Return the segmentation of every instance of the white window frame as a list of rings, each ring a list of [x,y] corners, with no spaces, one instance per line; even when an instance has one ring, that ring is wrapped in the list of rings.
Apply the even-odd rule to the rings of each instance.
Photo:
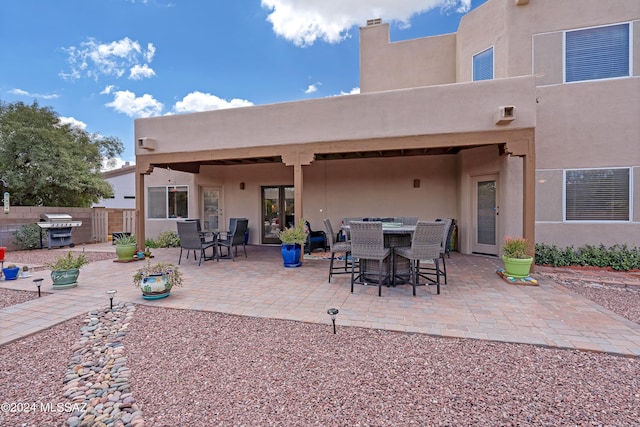
[[[563,211],[563,221],[566,223],[631,223],[633,219],[633,196],[634,192],[633,187],[633,167],[600,167],[596,168],[571,168],[563,169],[563,191],[562,195]],[[567,196],[567,171],[594,170],[619,170],[624,169],[628,171],[629,186],[628,199],[628,220],[609,220],[587,219],[581,220],[567,219],[567,208],[566,204]]]
[[[471,70],[472,74],[471,77],[472,81],[478,81],[495,80],[495,54],[494,45],[487,48],[472,55],[472,65]],[[491,78],[489,79],[475,80],[475,61],[476,57],[491,50],[491,57],[492,61],[491,66]]]
[[[189,185],[166,185],[164,186],[151,186],[147,187],[146,191],[147,195],[147,201],[146,205],[147,209],[147,219],[152,220],[168,220],[189,218],[189,211],[190,189]],[[186,189],[186,201],[187,215],[183,217],[171,217],[168,215],[169,211],[169,195],[170,189],[174,188],[178,189]],[[164,199],[165,217],[159,217],[151,216],[150,210],[152,208],[151,203],[152,205],[149,195],[151,189],[160,189],[164,187]]]
[[[563,66],[563,83],[568,84],[585,82],[609,80],[628,78],[633,76],[633,25],[629,22],[617,22],[619,23],[581,28],[563,31],[563,52],[562,56]],[[628,29],[628,61],[629,65],[628,66],[627,75],[579,80],[567,81],[567,49],[566,44],[567,34],[570,33],[598,28],[602,28],[618,26],[621,25],[627,25]]]

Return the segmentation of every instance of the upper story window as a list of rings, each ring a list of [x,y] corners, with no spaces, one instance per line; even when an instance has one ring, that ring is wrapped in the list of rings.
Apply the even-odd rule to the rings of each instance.
[[[162,219],[171,218],[188,218],[188,186],[174,186],[148,187],[148,218]]]
[[[630,178],[631,174],[629,168],[612,168],[610,169],[585,169],[565,170],[565,221],[630,221]]]
[[[591,28],[565,32],[565,81],[570,82],[630,76],[630,58],[631,54],[630,47],[630,28],[629,23]]]
[[[494,77],[494,63],[493,46],[473,56],[473,81],[488,80],[492,80]]]

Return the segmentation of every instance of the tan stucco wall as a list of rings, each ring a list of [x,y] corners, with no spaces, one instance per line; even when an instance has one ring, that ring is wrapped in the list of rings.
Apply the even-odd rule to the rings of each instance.
[[[323,141],[343,141],[425,135],[527,128],[535,127],[535,79],[531,76],[504,80],[457,84],[309,100],[262,106],[257,106],[179,115],[137,119],[135,123],[135,139],[146,137],[157,140],[157,149],[150,151],[136,147],[136,155],[144,161],[144,155],[179,152],[184,153],[206,150],[269,147],[282,144],[302,144]],[[516,105],[517,119],[507,126],[496,126],[494,118],[495,113],[501,105]]]
[[[455,83],[456,79],[455,45],[457,40],[455,34],[450,34],[391,43],[389,37],[389,26],[387,23],[361,27],[360,32],[361,45],[360,56],[361,77],[360,82],[360,92],[363,93],[396,89]]]

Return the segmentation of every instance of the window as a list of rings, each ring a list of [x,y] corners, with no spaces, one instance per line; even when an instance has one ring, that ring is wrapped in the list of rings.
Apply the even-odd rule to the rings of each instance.
[[[593,169],[565,170],[565,220],[570,221],[630,221],[630,168],[617,168],[615,169]]]
[[[164,186],[162,187],[148,187],[148,217],[160,219],[173,218],[188,218],[188,186]]]
[[[565,81],[570,82],[630,76],[630,32],[629,23],[578,30],[565,33]]]
[[[494,76],[494,72],[493,47],[488,49],[473,56],[473,81],[488,80],[492,80]]]

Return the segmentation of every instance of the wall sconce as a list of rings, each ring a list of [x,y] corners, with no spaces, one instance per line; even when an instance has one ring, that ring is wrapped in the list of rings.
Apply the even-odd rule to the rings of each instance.
[[[239,183],[240,190],[245,190],[245,182],[240,182],[240,185]]]
[[[420,186],[420,179],[414,179],[413,182],[413,188],[419,188]]]

